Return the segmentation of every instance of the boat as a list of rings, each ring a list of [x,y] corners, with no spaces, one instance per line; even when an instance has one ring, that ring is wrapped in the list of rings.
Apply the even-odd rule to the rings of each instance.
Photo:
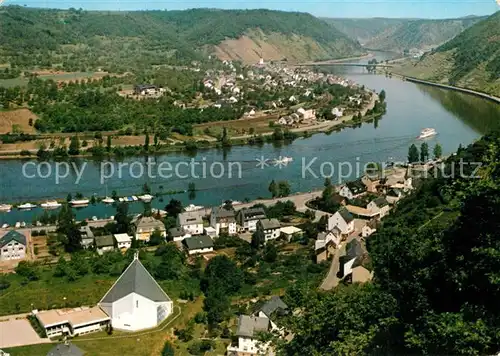
[[[37,205],[29,203],[24,203],[26,204],[22,204],[18,206],[18,209],[23,210],[29,210],[37,207]]]
[[[87,199],[75,199],[70,201],[70,204],[74,206],[82,206],[87,205],[91,202]]]
[[[26,222],[22,221],[20,225],[21,225],[21,228],[25,228],[26,226]]]
[[[200,210],[205,208],[202,206],[197,206],[193,204],[191,204],[186,207],[183,209],[187,212],[190,212]]]
[[[45,209],[55,209],[61,207],[62,204],[61,204],[56,201],[48,201],[46,202],[41,204],[41,207]]]
[[[16,222],[15,227],[16,228],[20,228],[21,227],[21,223],[20,222]]]
[[[9,224],[5,223],[2,225],[2,229],[7,229],[9,226]]]
[[[10,212],[11,208],[12,210],[12,205],[6,204],[0,204],[0,212]]]
[[[120,197],[119,200],[119,202],[123,202],[126,200],[122,197]]]
[[[422,130],[420,134],[417,138],[418,139],[423,139],[437,135],[437,131],[433,128],[426,128]]]
[[[143,194],[145,195],[138,196],[138,200],[139,199],[144,202],[149,202],[155,197],[149,194]]]
[[[272,161],[274,164],[279,165],[286,165],[294,160],[293,159],[292,157],[282,157],[280,156],[279,158]]]
[[[126,199],[124,200],[128,202],[132,202],[135,200],[131,197],[127,197],[123,199]]]
[[[115,200],[109,197],[106,197],[101,201],[106,204],[111,204],[115,202]]]
[[[137,196],[131,196],[132,200],[134,201],[138,201],[139,200]]]

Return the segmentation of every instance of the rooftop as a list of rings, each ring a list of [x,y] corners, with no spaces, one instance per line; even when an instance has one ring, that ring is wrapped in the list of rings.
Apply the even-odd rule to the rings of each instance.
[[[170,301],[168,295],[164,292],[151,275],[137,258],[134,259],[99,303],[112,303],[132,293],[138,294],[153,301],[158,302]]]
[[[212,215],[213,215],[217,218],[234,218],[235,216],[235,211],[233,210],[227,210],[221,207],[214,207],[212,210]]]
[[[14,230],[12,230],[3,235],[0,239],[0,248],[6,245],[12,241],[18,242],[26,246],[27,242],[26,241],[26,236]]]
[[[244,221],[245,220],[256,219],[265,218],[266,216],[265,212],[263,208],[250,208],[246,209],[243,209],[238,212],[240,213]]]
[[[276,219],[263,219],[259,220],[264,230],[275,229],[280,228],[280,224],[278,220]]]
[[[294,226],[286,226],[288,227],[283,227],[279,230],[283,233],[287,235],[292,235],[296,233],[301,233],[302,231],[301,229]]]
[[[269,300],[261,307],[260,311],[262,311],[266,316],[271,317],[272,314],[277,311],[280,312],[280,311],[285,312],[288,308],[288,306],[283,302],[279,296],[274,296]]]
[[[161,231],[166,231],[165,226],[162,222],[158,220],[153,217],[140,217],[140,218],[136,220],[135,225],[137,229],[148,230],[154,230],[158,229]]]
[[[124,234],[115,234],[114,237],[118,243],[131,242],[132,237],[127,234],[123,233]]]
[[[183,212],[178,215],[179,223],[180,226],[195,224],[203,224],[203,220],[202,217],[199,212]]]
[[[238,325],[236,335],[239,336],[250,337],[254,337],[258,331],[264,332],[269,330],[269,319],[264,317],[257,317],[245,315],[240,315],[238,322]]]
[[[349,223],[354,220],[354,218],[350,212],[347,209],[343,208],[339,210],[338,211],[338,212],[347,223]]]
[[[70,323],[74,327],[87,324],[95,323],[101,321],[105,321],[110,319],[108,315],[97,306],[92,307],[81,307],[70,309],[56,309],[37,312],[36,317],[45,328],[52,326],[66,323]]]
[[[189,251],[193,250],[209,248],[213,247],[213,241],[209,236],[205,235],[200,235],[184,239],[183,242],[186,246]]]
[[[112,235],[108,235],[106,236],[101,236],[95,237],[95,243],[97,248],[104,247],[114,246],[114,239]]]

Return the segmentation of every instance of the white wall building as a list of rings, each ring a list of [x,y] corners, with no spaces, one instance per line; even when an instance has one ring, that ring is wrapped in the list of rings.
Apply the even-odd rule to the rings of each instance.
[[[213,207],[210,218],[210,224],[216,231],[216,236],[219,236],[221,232],[229,233],[227,234],[232,235],[237,234],[237,227],[234,210],[227,210],[223,208],[219,207]]]
[[[132,237],[125,233],[121,233],[123,234],[115,234],[114,237],[117,243],[117,247],[120,249],[127,249],[131,247],[131,243]]]
[[[0,261],[11,260],[17,260],[24,259],[26,255],[27,243],[27,237],[23,234],[15,230],[11,230],[0,238]]]
[[[199,235],[203,234],[204,229],[203,224],[203,220],[200,212],[185,212],[179,214],[177,220],[178,226],[188,233],[192,235]]]
[[[354,221],[354,217],[344,208],[342,208],[333,215],[328,219],[328,226],[327,230],[332,231],[336,228],[338,228],[342,234],[347,235],[351,234],[355,230]]]
[[[264,233],[265,238],[265,242],[276,239],[281,236],[280,235],[281,231],[280,230],[281,227],[279,221],[276,219],[261,219],[257,224],[257,230],[261,229]]]
[[[203,254],[206,253],[213,252],[213,240],[209,236],[205,235],[201,235],[199,236],[194,236],[183,240],[183,243],[189,255]]]
[[[138,254],[136,254],[132,262],[98,304],[110,316],[112,325],[115,329],[130,331],[134,331],[151,328],[155,327],[173,313],[173,303],[169,296],[165,293],[138,259]]]
[[[264,355],[268,354],[270,342],[264,344],[258,340],[258,332],[266,332],[270,330],[270,320],[266,317],[251,316],[245,315],[240,315],[236,334],[238,338],[237,344],[232,344],[227,347],[227,356],[257,355],[255,354]]]

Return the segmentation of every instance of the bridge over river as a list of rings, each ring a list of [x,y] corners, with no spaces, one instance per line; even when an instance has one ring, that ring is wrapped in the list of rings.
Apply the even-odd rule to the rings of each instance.
[[[368,67],[386,68],[390,68],[394,66],[390,64],[385,64],[379,63],[375,64],[361,63],[336,62],[334,62],[328,61],[325,61],[321,62],[308,62],[297,65],[300,67],[305,66],[339,66],[360,67]]]

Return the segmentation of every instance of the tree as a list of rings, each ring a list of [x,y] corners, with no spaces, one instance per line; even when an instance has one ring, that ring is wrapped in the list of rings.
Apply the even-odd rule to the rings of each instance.
[[[161,230],[156,229],[150,236],[149,245],[154,246],[160,245],[161,243],[165,242],[165,239],[160,231]]]
[[[159,140],[158,135],[156,132],[154,135],[154,144],[155,148],[158,148],[159,144]]]
[[[68,151],[69,156],[70,155],[78,155],[80,152],[80,144],[78,136],[73,136],[71,139]]]
[[[253,247],[257,249],[261,247],[265,242],[265,235],[263,230],[262,229],[258,229],[252,234],[251,243],[252,247]]]
[[[57,225],[57,232],[64,237],[63,243],[66,251],[69,252],[75,252],[82,249],[81,240],[81,233],[78,227],[75,222],[75,218],[72,209],[68,204],[64,204],[61,209],[58,216]]]
[[[385,90],[381,90],[381,91],[379,95],[379,99],[382,104],[384,102],[386,97],[386,93]]]
[[[19,262],[15,269],[16,274],[25,278],[30,281],[35,281],[40,279],[40,271],[37,262],[33,262],[25,261],[24,260]]]
[[[149,147],[150,141],[149,133],[146,131],[145,137],[144,146],[143,146],[145,151],[149,151]]]
[[[128,204],[124,202],[122,202],[117,205],[115,217],[116,225],[115,223],[116,229],[116,233],[128,233],[131,220],[131,219],[128,215]]]
[[[442,154],[442,148],[440,144],[438,143],[436,143],[435,147],[434,145],[433,154],[435,159],[437,159],[441,158]]]
[[[270,184],[268,189],[272,196],[272,198],[274,198],[278,196],[278,188],[276,183],[273,179]]]
[[[409,148],[408,155],[408,159],[409,163],[414,163],[419,161],[419,153],[418,149],[415,144],[412,144]]]
[[[167,343],[166,341],[162,350],[161,356],[173,356],[175,355],[175,351],[173,346],[172,345],[168,340]]]
[[[273,243],[267,243],[264,249],[263,256],[264,261],[271,263],[275,262],[278,256],[278,250],[275,244]]]
[[[421,162],[425,162],[428,160],[429,156],[429,148],[427,143],[425,142],[424,141],[421,145],[420,154],[420,158]]]
[[[281,197],[285,197],[289,196],[291,192],[291,188],[289,183],[286,181],[280,181],[278,184],[278,189],[280,198]]]
[[[108,153],[111,151],[112,143],[112,139],[111,135],[108,135],[107,138],[106,149]]]
[[[173,199],[171,199],[169,203],[165,206],[165,210],[169,216],[176,218],[182,211],[183,213],[183,208],[182,204],[179,200]]]

